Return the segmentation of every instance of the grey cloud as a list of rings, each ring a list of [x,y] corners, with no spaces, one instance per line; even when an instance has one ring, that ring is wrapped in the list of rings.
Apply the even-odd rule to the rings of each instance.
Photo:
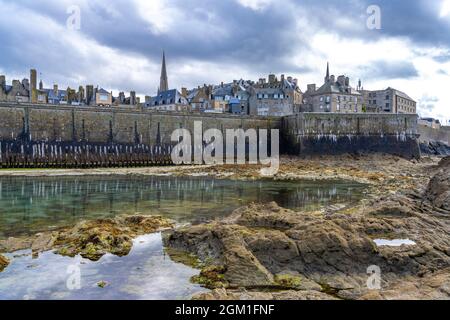
[[[295,55],[307,56],[316,54],[307,41],[310,36],[322,31],[335,33],[344,38],[357,38],[369,42],[383,37],[400,36],[410,38],[412,46],[425,45],[449,47],[450,41],[450,32],[444,32],[446,22],[436,19],[436,8],[425,0],[410,1],[390,0],[376,1],[382,10],[382,31],[371,31],[366,28],[366,8],[374,2],[370,0],[286,0],[274,1],[266,10],[256,11],[244,7],[233,0],[222,1],[200,0],[169,0],[166,5],[176,8],[182,17],[176,21],[173,32],[155,34],[130,1],[118,0],[108,2],[99,0],[83,1],[74,0],[70,3],[80,4],[82,12],[82,28],[80,32],[89,39],[126,55],[139,55],[158,65],[163,48],[168,53],[169,69],[175,69],[188,62],[198,61],[240,68],[246,73],[265,75],[270,72],[277,73],[309,73],[314,70],[306,63],[295,64],[291,58]],[[102,52],[98,53],[99,57],[85,56],[76,49],[77,43],[67,46],[58,41],[58,35],[53,35],[40,31],[42,26],[36,25],[17,24],[14,17],[3,17],[0,11],[0,34],[1,68],[8,72],[17,73],[32,66],[39,68],[53,80],[75,82],[81,79],[93,79],[95,66],[102,63]],[[412,63],[404,62],[391,63],[381,60],[369,65],[356,68],[359,73],[350,76],[374,79],[413,78],[419,74]],[[67,1],[45,0],[36,1],[16,0],[14,4],[20,14],[27,14],[27,10],[51,19],[55,23],[64,26],[67,18]],[[146,82],[131,79],[126,75],[117,75],[103,85],[126,90],[134,88],[143,93],[156,85],[159,74],[155,74]],[[213,73],[217,70],[196,70],[191,80],[201,84],[206,77],[204,73]],[[297,30],[299,19],[306,29]],[[0,6],[12,3],[0,0]]]
[[[429,112],[433,112],[434,108],[435,110],[436,105],[439,101],[439,98],[434,96],[423,95],[419,101],[418,106],[419,110],[421,110]]]
[[[450,51],[449,53],[440,55],[433,57],[434,60],[439,63],[446,63],[450,61]]]
[[[365,79],[380,80],[388,79],[411,78],[417,77],[419,74],[416,68],[411,62],[401,61],[394,62],[379,60],[380,61],[371,62],[364,66],[360,66],[359,69],[361,74],[361,78]]]

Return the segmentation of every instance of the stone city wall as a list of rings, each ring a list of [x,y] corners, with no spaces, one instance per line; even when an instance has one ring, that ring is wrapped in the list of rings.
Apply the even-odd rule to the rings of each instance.
[[[450,131],[449,127],[442,127],[439,129],[435,129],[422,125],[418,125],[418,129],[420,136],[420,142],[422,143],[433,142],[441,142],[450,145]]]
[[[304,113],[283,118],[282,129],[284,139],[285,153],[300,155],[319,155],[353,153],[372,153],[376,152],[396,155],[408,158],[420,158],[420,150],[417,138],[418,137],[417,124],[418,119],[417,115],[399,114],[369,114],[365,113],[353,114],[323,113]]]
[[[193,131],[195,121],[202,121],[204,131],[212,128],[224,131],[228,129],[281,129],[282,142],[281,149],[284,153],[306,156],[320,154],[334,154],[368,152],[380,152],[393,154],[408,158],[420,158],[420,151],[418,146],[417,115],[305,113],[283,118],[258,117],[211,114],[165,113],[114,108],[110,109],[104,108],[13,104],[0,104],[0,162],[6,163],[9,168],[26,161],[31,166],[64,166],[68,164],[79,165],[87,162],[89,166],[115,165],[117,161],[132,165],[170,162],[171,136],[174,130],[182,128]]]

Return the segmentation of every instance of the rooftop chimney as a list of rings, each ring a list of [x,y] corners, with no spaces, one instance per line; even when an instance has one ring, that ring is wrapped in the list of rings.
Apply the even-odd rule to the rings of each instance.
[[[35,69],[31,69],[30,72],[30,98],[32,103],[37,103],[37,72]]]
[[[316,84],[308,84],[307,87],[307,91],[310,93],[314,93],[316,90]]]
[[[30,90],[30,86],[29,81],[28,79],[23,79],[22,81],[22,85],[25,89],[29,91]]]
[[[136,105],[136,93],[135,91],[131,91],[130,94],[130,105]]]
[[[337,81],[341,86],[345,86],[346,80],[345,76],[342,75],[338,77]]]
[[[276,76],[274,74],[270,74],[269,77],[269,83],[271,84],[275,83],[276,79]]]

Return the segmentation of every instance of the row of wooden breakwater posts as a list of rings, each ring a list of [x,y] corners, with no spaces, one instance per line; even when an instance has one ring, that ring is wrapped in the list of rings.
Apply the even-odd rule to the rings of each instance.
[[[99,144],[91,143],[43,142],[3,141],[0,144],[0,168],[87,168],[110,167],[123,167],[158,166],[173,165],[171,154],[174,146],[166,144],[152,146],[141,144],[134,145],[118,144]]]

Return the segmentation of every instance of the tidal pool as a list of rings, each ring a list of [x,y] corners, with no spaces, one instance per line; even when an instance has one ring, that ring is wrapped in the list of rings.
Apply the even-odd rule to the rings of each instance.
[[[313,210],[322,206],[356,202],[362,198],[367,186],[356,183],[340,181],[304,181],[286,182],[265,180],[259,181],[238,181],[220,180],[204,177],[187,178],[165,177],[109,177],[78,177],[38,178],[0,177],[0,238],[24,236],[72,225],[81,220],[111,217],[121,214],[138,214],[161,215],[172,219],[181,224],[196,223],[226,216],[235,209],[252,202],[263,203],[274,201],[284,207],[300,210]],[[161,232],[136,239],[131,253],[127,257],[104,256],[99,262],[91,262],[80,257],[70,258],[47,252],[34,259],[29,251],[18,252],[6,255],[12,262],[0,275],[0,299],[185,299],[205,290],[189,281],[198,271],[173,261],[164,253]],[[74,288],[69,283],[80,274],[80,285]],[[102,281],[109,284],[102,289],[96,284]]]
[[[396,239],[392,240],[382,239],[375,239],[374,241],[376,245],[381,247],[382,246],[396,247],[400,247],[404,245],[411,246],[415,245],[417,244],[413,241],[408,239]]]

